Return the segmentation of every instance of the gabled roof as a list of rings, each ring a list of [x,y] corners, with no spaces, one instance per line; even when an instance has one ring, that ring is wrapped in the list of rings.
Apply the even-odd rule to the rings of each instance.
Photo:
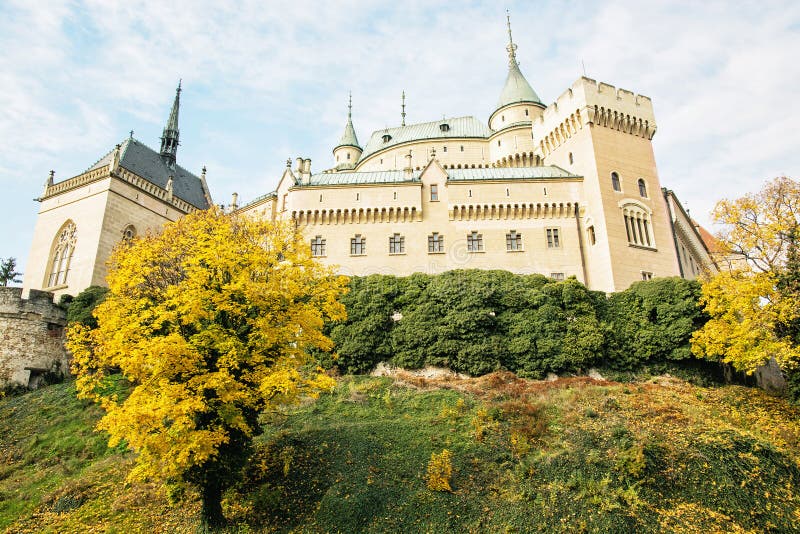
[[[580,178],[580,176],[571,173],[557,166],[537,166],[533,167],[499,168],[455,169],[449,169],[446,171],[448,175],[448,181],[500,180],[516,180],[566,178]]]
[[[161,188],[166,188],[169,176],[173,176],[173,195],[200,209],[205,209],[209,207],[200,178],[177,164],[172,168],[166,163],[159,153],[133,138],[128,138],[120,144],[120,166],[130,171]],[[86,171],[96,169],[111,163],[114,150],[111,150]]]
[[[412,182],[419,182],[420,171],[415,171],[410,173],[400,170],[393,170],[389,171],[363,172],[340,172],[315,174],[311,176],[308,185],[313,186],[342,185],[371,184],[397,183]]]
[[[412,141],[432,139],[465,138],[477,138],[486,139],[493,133],[484,123],[471,116],[453,118],[447,118],[435,121],[385,129],[373,132],[359,161],[363,161],[372,154],[399,144]],[[389,141],[384,141],[385,135],[389,135]],[[446,124],[446,128],[441,127]]]

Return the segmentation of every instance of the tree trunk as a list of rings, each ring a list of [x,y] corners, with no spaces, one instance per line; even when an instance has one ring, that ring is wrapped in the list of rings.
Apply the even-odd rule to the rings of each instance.
[[[226,524],[226,521],[221,508],[222,489],[219,484],[213,483],[207,484],[201,488],[202,502],[202,519],[204,524],[210,527],[211,531]]]

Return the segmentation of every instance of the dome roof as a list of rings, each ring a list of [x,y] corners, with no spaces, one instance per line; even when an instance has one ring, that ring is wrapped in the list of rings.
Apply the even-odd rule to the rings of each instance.
[[[497,109],[511,104],[523,102],[541,104],[542,103],[539,97],[525,78],[519,68],[518,64],[514,61],[510,66],[506,81],[497,104]]]

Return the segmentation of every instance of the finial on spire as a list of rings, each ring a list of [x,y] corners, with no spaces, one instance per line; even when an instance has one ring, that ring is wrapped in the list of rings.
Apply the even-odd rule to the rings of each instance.
[[[401,108],[402,106],[401,119],[401,126],[405,126],[405,119],[406,115],[405,108],[405,94],[403,89],[401,96],[402,101]]]
[[[130,133],[129,138],[132,139],[133,139],[134,131],[135,130],[131,130]]]
[[[349,92],[348,114],[348,120],[351,120],[352,118],[352,92]]]
[[[509,56],[509,66],[512,67],[518,65],[516,58],[517,45],[513,43],[512,33],[511,29],[510,18],[510,14],[507,9],[507,25],[508,29],[509,43],[506,48],[508,52]]]

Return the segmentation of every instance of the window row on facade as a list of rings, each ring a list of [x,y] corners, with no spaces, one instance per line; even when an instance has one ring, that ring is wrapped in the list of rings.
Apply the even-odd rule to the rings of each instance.
[[[620,177],[617,172],[611,172],[611,181],[613,190],[617,192],[622,192]],[[640,177],[637,182],[639,194],[642,198],[648,198],[647,186],[645,180]]]
[[[445,235],[435,232],[427,236],[427,244],[428,254],[445,253]],[[514,229],[505,234],[506,251],[510,252],[523,251],[523,235]],[[484,235],[477,231],[472,231],[466,235],[467,252],[484,252]],[[388,237],[388,254],[405,254],[406,248],[405,236],[395,233]],[[357,234],[350,239],[350,255],[355,256],[365,255],[367,251],[366,237],[361,234]],[[312,256],[323,257],[327,255],[327,240],[319,234],[310,240]],[[545,228],[545,238],[547,248],[561,248],[562,244],[560,228]]]

